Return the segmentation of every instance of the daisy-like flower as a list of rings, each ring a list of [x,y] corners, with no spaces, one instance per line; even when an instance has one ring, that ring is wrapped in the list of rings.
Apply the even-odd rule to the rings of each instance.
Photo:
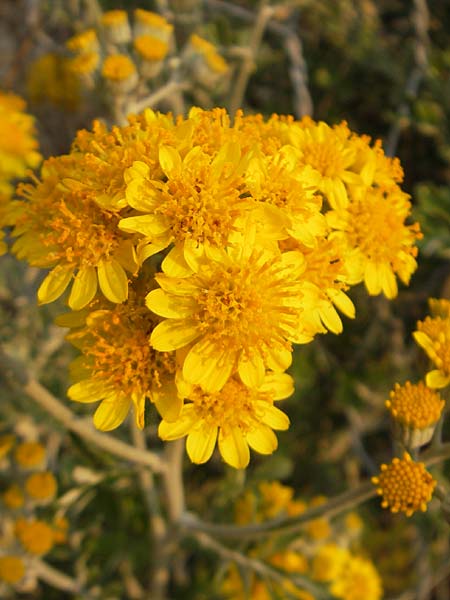
[[[145,402],[147,398],[153,402],[162,416],[169,420],[176,419],[181,409],[182,400],[177,392],[174,380],[176,367],[174,353],[159,352],[149,346],[148,338],[158,319],[145,307],[143,295],[138,293],[135,285],[127,302],[108,309],[94,310],[88,314],[84,325],[68,335],[69,341],[82,351],[82,355],[73,362],[71,369],[72,376],[77,382],[68,389],[68,397],[79,402],[88,403],[101,401],[93,417],[94,425],[101,430],[111,430],[121,425],[133,406],[137,426],[142,429],[144,425]]]
[[[416,258],[417,254],[416,240],[421,238],[419,224],[406,225],[405,222],[410,214],[411,206],[408,195],[402,192],[398,187],[388,189],[378,188],[368,188],[358,198],[351,201],[345,210],[333,210],[326,214],[328,223],[335,231],[330,234],[330,238],[338,239],[342,244],[342,255],[349,273],[348,283],[353,284],[363,280],[370,295],[376,295],[383,292],[388,299],[396,298],[398,291],[396,275],[407,285],[417,266]]]
[[[103,30],[103,34],[105,37],[107,42],[111,44],[127,44],[131,39],[131,30],[126,10],[108,10],[102,14],[100,20]]]
[[[18,584],[22,580],[25,575],[25,564],[23,558],[17,555],[11,555],[8,554],[0,556],[0,582],[12,585]]]
[[[174,440],[187,436],[186,447],[190,459],[195,463],[203,463],[209,460],[217,443],[224,461],[233,467],[241,469],[248,465],[250,458],[249,447],[262,454],[271,454],[277,447],[277,438],[272,430],[286,430],[289,425],[289,418],[274,405],[274,401],[284,399],[293,393],[293,382],[291,377],[283,373],[269,373],[263,377],[262,383],[258,389],[249,389],[236,377],[229,379],[219,392],[207,393],[198,386],[192,386],[183,381],[178,382],[183,396],[189,400],[183,407],[179,418],[171,423],[165,420],[160,423],[158,434],[164,440]]]
[[[354,170],[357,154],[357,148],[352,135],[345,122],[332,128],[323,122],[315,122],[308,118],[290,128],[290,137],[292,145],[299,150],[301,163],[310,166],[318,177],[318,187],[325,196],[333,209],[345,209],[348,203],[348,195],[346,184],[355,185],[363,185],[362,179]]]
[[[419,346],[421,346],[433,363],[436,368],[428,372],[426,376],[426,384],[431,388],[443,388],[450,385],[450,318],[447,316],[443,317],[439,316],[433,317],[427,316],[424,321],[417,322],[417,329],[413,334],[415,340]],[[444,304],[443,309],[445,315],[447,308]]]
[[[310,324],[302,322],[303,306],[300,277],[305,265],[301,253],[291,252],[275,255],[242,244],[201,257],[195,263],[191,259],[192,275],[178,278],[179,268],[171,253],[163,263],[164,272],[155,276],[161,288],[150,292],[147,297],[147,306],[157,314],[166,318],[153,330],[150,340],[152,346],[159,351],[169,351],[184,348],[190,344],[183,365],[183,376],[189,383],[201,385],[206,392],[218,392],[235,370],[246,385],[257,388],[262,384],[266,368],[279,372],[284,370],[291,364],[291,343],[311,339],[309,330],[305,336],[305,328]]]
[[[44,521],[37,519],[28,519],[21,517],[15,521],[15,534],[25,550],[29,553],[36,556],[41,556],[50,551],[54,544],[54,540],[53,529]]]
[[[440,417],[445,403],[439,394],[422,383],[412,384],[408,381],[403,385],[395,384],[394,388],[390,393],[390,397],[385,404],[389,410],[399,430],[402,440],[408,447],[413,448],[426,444],[432,437],[436,424]]]
[[[38,143],[36,139],[36,131],[33,117],[25,112],[25,102],[18,96],[0,91],[0,193],[9,196],[14,188],[11,182],[15,179],[24,178],[28,169],[37,167],[42,159],[38,151]]]
[[[128,55],[118,54],[107,56],[103,64],[101,74],[107,81],[107,83],[115,93],[126,93],[135,87],[138,81],[138,76],[136,66]]]
[[[389,465],[382,464],[379,475],[372,478],[372,482],[377,488],[378,495],[382,496],[381,507],[390,509],[393,513],[403,512],[408,517],[418,510],[425,512],[434,492],[437,482],[426,469],[424,463],[418,463],[412,460],[411,456],[406,451],[402,458],[394,458]]]
[[[126,197],[129,205],[142,214],[123,219],[118,226],[127,233],[137,233],[145,237],[147,248],[144,252],[146,256],[166,248],[172,243],[182,248],[188,262],[199,245],[220,248],[226,245],[229,236],[239,225],[244,226],[242,219],[254,205],[253,201],[246,197],[242,173],[245,167],[245,157],[241,158],[241,150],[237,144],[231,143],[225,145],[217,155],[211,156],[195,146],[182,158],[178,150],[170,146],[161,146],[159,150],[159,162],[166,181],[152,179],[149,167],[144,162],[136,162],[127,172],[127,188]]]
[[[369,560],[361,556],[350,555],[339,574],[330,586],[330,590],[334,597],[344,600],[359,600],[363,598],[366,600],[381,600],[383,591],[381,579],[373,563]]]

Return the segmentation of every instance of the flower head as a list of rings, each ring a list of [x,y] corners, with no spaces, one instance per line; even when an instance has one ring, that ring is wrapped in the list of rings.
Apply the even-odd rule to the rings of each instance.
[[[186,448],[189,456],[194,463],[204,463],[211,457],[217,441],[220,452],[225,462],[236,468],[245,468],[249,462],[249,446],[261,454],[270,454],[277,448],[277,438],[271,429],[282,430],[289,428],[289,420],[285,414],[274,406],[274,401],[289,396],[293,390],[291,378],[287,375],[273,373],[265,376],[258,390],[248,388],[237,378],[230,378],[222,389],[213,393],[204,392],[201,387],[182,384],[182,395],[190,401],[185,404],[178,419],[172,423],[162,420],[158,432],[160,437],[165,440],[174,440],[187,436]]]
[[[44,464],[46,456],[45,448],[38,442],[33,442],[24,442],[17,445],[14,452],[14,458],[18,465],[23,469],[33,469],[38,468]]]
[[[73,331],[67,338],[82,352],[82,356],[75,360],[71,368],[72,376],[77,382],[69,388],[68,395],[71,399],[80,402],[101,402],[94,415],[94,423],[97,428],[103,430],[112,430],[121,424],[133,405],[137,427],[142,429],[144,425],[145,402],[147,398],[154,402],[163,417],[172,420],[177,417],[181,409],[181,399],[177,393],[174,380],[176,366],[174,353],[156,351],[148,345],[148,337],[158,320],[144,305],[144,295],[139,293],[135,284],[126,303],[91,311],[86,318],[84,326]]]
[[[302,336],[302,296],[299,275],[305,266],[302,255],[295,252],[287,252],[277,256],[242,246],[237,247],[211,254],[210,259],[189,260],[193,270],[192,275],[181,278],[176,276],[177,262],[162,264],[166,271],[155,277],[161,288],[150,292],[147,297],[147,307],[166,319],[153,330],[150,340],[155,349],[166,352],[191,345],[183,362],[183,376],[189,383],[201,385],[206,392],[218,392],[236,369],[245,385],[256,388],[262,384],[266,368],[282,372],[291,364],[291,342],[297,341]]]
[[[358,556],[349,556],[349,557],[339,574],[334,580],[330,586],[331,593],[337,598],[344,600],[359,600],[363,598],[366,600],[380,600],[382,596],[382,583],[379,575],[372,562],[364,557]]]
[[[57,484],[54,475],[48,471],[34,473],[28,476],[25,482],[24,487],[27,494],[33,500],[45,503],[52,500],[56,494],[57,490]]]
[[[432,388],[444,388],[450,384],[450,319],[447,315],[443,317],[439,316],[433,317],[427,316],[424,321],[417,322],[417,329],[413,334],[415,340],[424,350],[433,363],[436,368],[427,373],[426,378],[426,385]],[[444,315],[447,308],[444,304]]]
[[[19,518],[15,524],[15,532],[17,537],[26,551],[31,554],[41,556],[50,551],[54,543],[53,530],[48,524],[43,521],[36,519],[31,519]]]
[[[22,557],[14,555],[2,555],[0,558],[0,582],[3,582],[12,585],[19,583],[25,575],[25,565]]]
[[[406,225],[405,221],[410,213],[411,205],[407,195],[396,187],[391,189],[375,188],[368,188],[360,195],[349,203],[345,210],[331,211],[327,214],[328,223],[335,230],[329,237],[339,239],[343,246],[343,255],[346,259],[346,266],[350,275],[349,283],[364,282],[370,295],[377,295],[382,291],[389,300],[397,296],[398,290],[395,275],[399,277],[403,283],[408,284],[411,275],[417,267],[416,258],[417,248],[414,244],[421,236],[419,224]]]
[[[123,10],[110,10],[105,12],[101,16],[100,21],[103,28],[103,33],[105,36],[108,43],[115,44],[125,44],[129,42],[131,38],[131,29],[129,24],[127,12]]]
[[[18,484],[11,484],[7,489],[2,495],[2,500],[6,507],[10,509],[16,509],[21,508],[24,504],[24,496],[22,490]]]
[[[392,513],[403,512],[409,517],[418,510],[425,512],[437,482],[426,469],[423,463],[415,463],[409,454],[405,452],[402,459],[396,458],[388,465],[382,463],[380,474],[371,480],[377,488],[377,492],[382,498],[382,507],[390,509]]]

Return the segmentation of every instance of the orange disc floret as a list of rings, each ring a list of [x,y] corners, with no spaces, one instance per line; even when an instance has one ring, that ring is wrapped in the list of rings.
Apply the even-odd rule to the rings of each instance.
[[[424,463],[418,463],[412,460],[411,456],[406,451],[401,459],[397,457],[388,465],[382,463],[379,475],[372,478],[372,482],[377,488],[377,492],[382,498],[382,507],[390,509],[392,513],[404,512],[408,517],[418,510],[425,512],[437,483],[431,474],[427,472]]]
[[[17,484],[13,484],[3,493],[2,498],[3,503],[10,509],[14,509],[21,508],[24,503],[24,496],[21,489]]]
[[[114,81],[122,81],[127,80],[136,73],[136,68],[133,62],[128,56],[120,54],[116,54],[107,57],[103,63],[102,74],[106,79]]]
[[[14,454],[15,459],[19,466],[25,469],[32,469],[41,466],[45,459],[45,448],[38,442],[23,442],[16,447]]]
[[[56,495],[57,485],[55,478],[51,472],[46,471],[32,474],[27,479],[25,483],[25,488],[26,492],[33,500],[44,501],[50,500]]]
[[[54,543],[54,533],[51,527],[43,521],[35,519],[28,520],[24,518],[19,518],[15,524],[15,534],[26,551],[32,554],[41,556],[50,551]]]
[[[19,582],[23,577],[25,573],[25,567],[24,562],[22,558],[18,556],[9,555],[0,556],[0,581],[13,585]]]
[[[408,381],[403,385],[396,383],[393,390],[390,393],[390,399],[386,401],[386,405],[395,420],[418,429],[423,429],[436,423],[440,418],[445,402],[437,392],[429,388],[422,382],[416,384],[412,384]]]

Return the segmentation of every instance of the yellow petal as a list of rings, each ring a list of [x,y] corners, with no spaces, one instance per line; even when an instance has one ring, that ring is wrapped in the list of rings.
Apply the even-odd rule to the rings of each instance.
[[[146,304],[149,309],[162,317],[180,319],[192,316],[198,309],[198,305],[195,300],[187,296],[179,297],[167,293],[162,289],[154,289],[146,297]]]
[[[238,373],[243,383],[250,388],[256,389],[260,387],[264,381],[265,369],[264,361],[259,353],[253,352],[252,357],[247,357],[242,353],[239,359],[238,366]]]
[[[95,268],[89,266],[80,269],[75,278],[71,291],[68,302],[71,309],[76,311],[80,310],[90,303],[97,291],[97,274]]]
[[[431,388],[436,389],[444,388],[450,384],[450,375],[445,375],[443,372],[436,369],[431,371],[427,373],[426,378],[426,385]]]
[[[138,233],[150,238],[157,237],[165,233],[169,229],[170,225],[169,221],[161,215],[144,214],[142,215],[124,218],[119,221],[119,229],[128,233]]]
[[[280,400],[288,397],[294,393],[294,382],[292,377],[285,373],[269,373],[265,377],[263,383],[259,389],[259,391],[269,394],[272,400]]]
[[[381,291],[381,285],[379,277],[377,264],[369,261],[365,266],[364,275],[364,280],[367,290],[370,295],[378,295]]]
[[[94,415],[93,421],[96,428],[102,431],[108,431],[116,428],[124,421],[128,414],[131,403],[131,399],[126,397],[118,397],[116,394],[103,400]]]
[[[229,430],[225,435],[222,429],[219,434],[218,444],[220,452],[225,462],[231,466],[238,469],[242,469],[247,467],[250,459],[250,454],[248,445],[240,429],[234,428]]]
[[[216,444],[218,428],[216,427],[202,427],[201,429],[189,433],[186,444],[186,449],[189,457],[194,464],[201,464],[209,460],[214,450]]]
[[[158,434],[161,439],[165,441],[172,441],[186,436],[198,421],[198,417],[192,404],[189,404],[184,406],[178,419],[172,423],[165,420],[161,421],[158,430]]]
[[[275,345],[268,348],[267,352],[266,361],[268,368],[274,371],[282,372],[286,370],[291,365],[292,361],[292,348],[280,345]]]
[[[272,405],[265,403],[264,410],[264,414],[262,420],[263,423],[276,430],[288,430],[290,423],[290,421],[286,414],[276,407]]]
[[[398,293],[398,289],[397,284],[394,273],[391,268],[388,264],[383,263],[379,267],[379,274],[381,286],[383,291],[385,295],[388,299],[392,299],[396,297]]]
[[[346,316],[350,318],[355,318],[355,307],[352,301],[342,290],[338,290],[328,289],[327,292],[328,296],[338,309]]]
[[[101,290],[107,299],[114,303],[122,303],[128,298],[128,278],[122,266],[115,259],[111,259],[108,261],[101,261],[98,266],[98,278]]]
[[[197,322],[183,319],[167,319],[157,325],[153,331],[150,338],[150,343],[152,347],[159,351],[169,351],[184,347],[200,336],[201,332]]]
[[[171,277],[181,278],[186,276],[192,275],[192,271],[186,261],[184,255],[183,248],[179,246],[175,246],[175,247],[171,249],[162,262],[161,267],[165,274]]]
[[[435,351],[433,343],[427,334],[421,331],[414,331],[413,336],[417,344],[423,348],[428,355],[432,357],[435,355]]]
[[[132,401],[134,406],[134,410],[135,422],[138,429],[143,430],[145,423],[145,404],[146,398],[145,394],[140,394],[132,393]]]
[[[119,245],[116,250],[114,254],[115,259],[122,265],[122,267],[131,273],[136,273],[138,267],[138,263],[137,256],[135,248],[133,244],[130,240],[123,240]]]
[[[342,333],[343,329],[342,322],[337,312],[331,303],[325,302],[320,306],[319,311],[320,316],[321,320],[326,327],[332,332],[336,334]]]
[[[270,427],[261,424],[246,435],[246,439],[251,448],[262,454],[271,454],[277,449],[278,441],[276,436]]]
[[[155,405],[159,413],[164,420],[168,422],[173,422],[177,420],[180,415],[183,405],[183,400],[179,394],[175,382],[167,382],[151,393],[151,400]]]
[[[97,401],[105,397],[110,393],[110,389],[107,388],[104,383],[91,379],[85,379],[69,387],[67,394],[70,399],[79,402],[88,403]]]
[[[168,177],[175,171],[180,171],[182,163],[180,153],[174,148],[169,146],[161,145],[159,151],[159,159],[160,165],[165,175]]]
[[[73,273],[73,268],[66,268],[58,266],[51,271],[50,271],[42,282],[38,290],[37,295],[39,304],[46,304],[52,302],[61,296],[71,281]]]
[[[184,361],[183,368],[183,376],[186,381],[192,384],[198,384],[206,391],[212,393],[220,390],[224,385],[230,376],[235,364],[235,352],[225,352],[218,348],[212,343],[206,340],[201,340],[191,348]]]

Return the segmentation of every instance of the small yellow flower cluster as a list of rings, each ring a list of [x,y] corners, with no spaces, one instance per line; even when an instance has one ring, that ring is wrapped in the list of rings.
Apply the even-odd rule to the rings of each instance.
[[[0,256],[7,251],[7,247],[3,239],[4,235],[2,227],[10,224],[12,205],[10,199],[14,189],[14,180],[25,178],[28,169],[37,167],[41,160],[41,155],[37,152],[38,144],[36,138],[36,132],[33,117],[25,112],[25,103],[20,96],[0,91]]]
[[[142,9],[135,9],[133,27],[131,27],[126,10],[111,10],[102,14],[98,31],[91,29],[82,32],[69,39],[66,45],[74,55],[71,61],[72,71],[80,76],[81,81],[93,85],[97,73],[105,80],[114,94],[126,94],[135,88],[139,80],[139,76],[144,80],[153,78],[160,73],[164,60],[170,49],[173,26],[158,14]]]
[[[39,57],[31,64],[27,74],[27,95],[32,103],[39,103],[47,102],[64,110],[73,111],[79,107],[81,100],[81,93],[80,82],[73,76],[73,72],[71,68],[71,60],[66,56],[60,55],[54,52],[49,52]]]
[[[46,506],[53,501],[57,492],[57,485],[55,477],[46,467],[47,458],[44,446],[38,441],[20,441],[13,435],[1,435],[0,440],[0,469],[9,483],[0,496],[0,503],[3,516],[0,526],[0,592],[3,585],[21,586],[28,577],[32,577],[32,564],[36,557],[41,557],[49,552],[55,544],[65,543],[68,524],[66,519],[60,516],[55,517],[51,523],[39,517],[37,513],[40,506]]]
[[[89,29],[74,36],[67,41],[66,45],[73,55],[70,61],[72,72],[78,75],[81,81],[91,86],[95,84],[95,77],[100,76],[107,84],[111,92],[117,95],[123,95],[136,90],[138,83],[152,80],[161,73],[165,60],[172,48],[173,25],[159,14],[137,7],[134,11],[132,26],[125,10],[111,10],[101,14],[99,30]],[[183,70],[189,71],[196,82],[211,89],[224,80],[230,68],[214,45],[198,35],[193,33],[179,53],[179,59],[183,65]]]
[[[416,343],[423,348],[435,367],[436,368],[427,373],[426,378],[426,384],[431,388],[444,388],[450,385],[450,300],[442,299],[439,300],[431,299],[430,304],[431,315],[426,317],[424,321],[417,322],[417,330],[413,333]]]
[[[14,253],[34,266],[51,269],[38,290],[39,303],[53,302],[69,287],[68,304],[77,313],[62,318],[60,324],[72,328],[70,339],[83,353],[73,364],[70,398],[82,402],[102,401],[94,422],[102,430],[117,428],[133,405],[138,426],[143,428],[146,397],[154,403],[163,418],[158,431],[164,441],[187,437],[187,453],[196,464],[209,460],[217,443],[224,461],[237,468],[247,467],[251,449],[268,455],[278,447],[274,431],[288,428],[289,419],[274,403],[293,394],[293,380],[285,372],[292,362],[293,344],[309,343],[318,334],[343,331],[341,315],[353,318],[356,310],[346,291],[362,281],[371,295],[383,292],[390,299],[397,294],[396,275],[406,284],[416,267],[416,240],[420,235],[417,224],[407,225],[411,202],[399,186],[402,175],[398,160],[386,158],[379,144],[351,132],[345,123],[330,128],[326,123],[275,116],[266,121],[260,115],[245,116],[240,110],[232,121],[224,109],[205,111],[194,107],[185,120],[148,111],[130,118],[127,126],[108,128],[96,122],[92,131],[80,131],[69,154],[45,161],[40,179],[19,188],[24,200],[17,202]]]
[[[393,513],[404,512],[409,518],[414,512],[419,511],[426,512],[427,505],[431,499],[437,483],[425,467],[424,463],[418,463],[412,460],[411,456],[406,451],[402,458],[394,458],[389,465],[382,464],[379,475],[372,478],[372,482],[377,486],[377,492],[382,498],[382,508],[389,508]]]
[[[286,581],[268,586],[266,582],[255,576],[244,582],[239,571],[233,566],[229,570],[223,583],[223,591],[234,599],[269,600],[273,597],[270,593],[276,590],[277,597],[290,597],[302,600],[314,600],[314,595],[289,580],[290,576],[300,575],[309,580],[322,591],[342,600],[380,600],[382,596],[382,584],[376,569],[372,562],[360,552],[360,538],[363,530],[362,521],[356,513],[348,513],[344,518],[332,523],[327,518],[320,518],[306,523],[301,535],[285,539],[281,551],[279,541],[267,541],[252,549],[252,556],[261,558],[286,574]],[[236,521],[240,524],[263,521],[267,519],[300,514],[307,509],[319,505],[326,500],[322,497],[315,498],[309,503],[294,497],[294,490],[277,482],[262,482],[254,490],[248,490],[236,503]]]

